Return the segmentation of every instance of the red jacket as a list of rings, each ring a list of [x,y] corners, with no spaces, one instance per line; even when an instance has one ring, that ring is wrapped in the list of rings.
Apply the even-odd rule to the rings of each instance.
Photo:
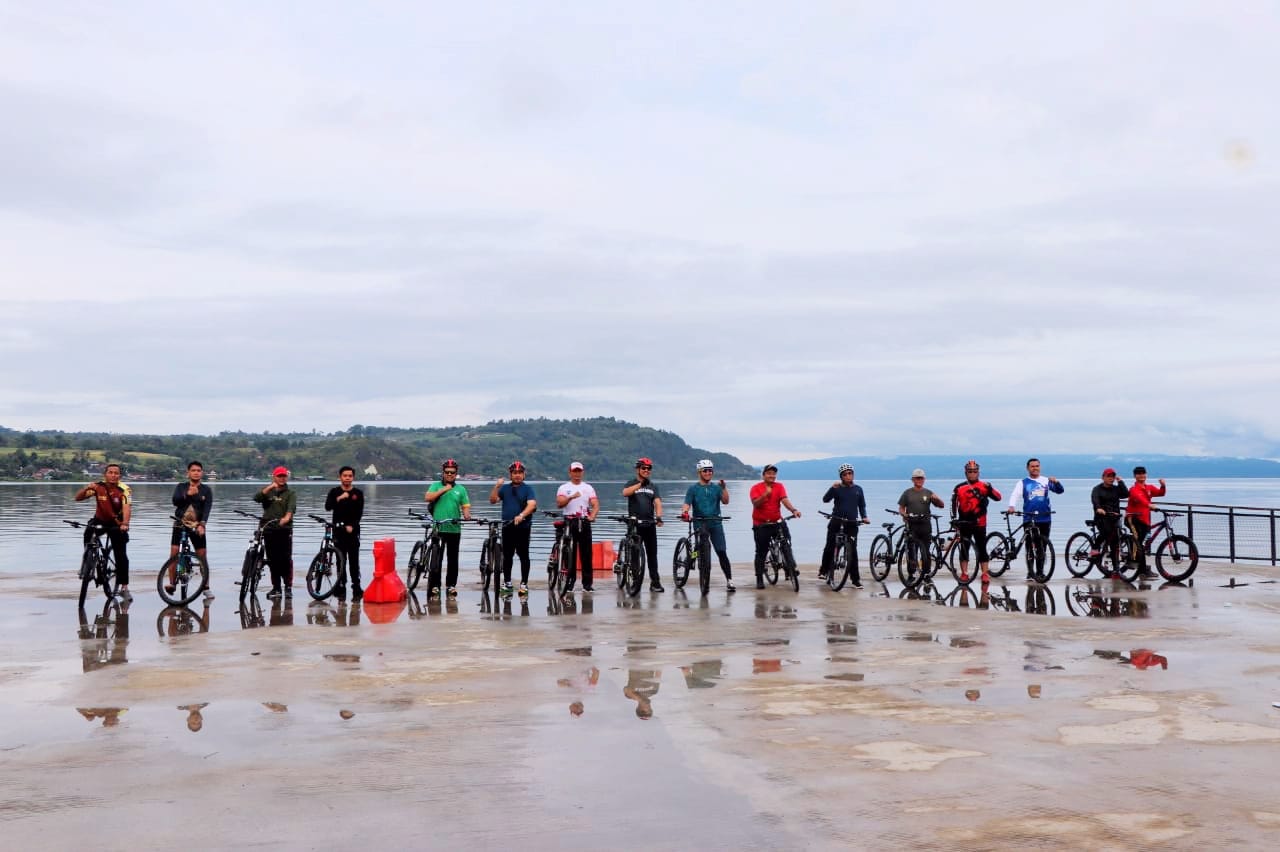
[[[1155,486],[1148,484],[1135,484],[1130,486],[1125,516],[1134,516],[1145,524],[1150,524],[1150,510],[1153,497],[1160,497],[1166,495],[1166,488],[1162,486]]]

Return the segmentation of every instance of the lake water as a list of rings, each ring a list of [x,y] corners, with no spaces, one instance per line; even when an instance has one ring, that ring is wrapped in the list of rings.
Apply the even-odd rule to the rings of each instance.
[[[72,497],[81,484],[67,483],[0,483],[0,571],[7,573],[49,573],[75,570],[81,554],[80,532],[62,523],[63,519],[85,520],[92,512],[89,503],[75,503]],[[426,483],[358,483],[367,497],[363,542],[367,574],[372,568],[372,541],[390,536],[397,539],[398,566],[402,566],[421,531],[406,510],[423,510]],[[141,483],[133,485],[134,510],[129,553],[141,587],[149,586],[168,553],[172,484]],[[214,483],[215,505],[208,532],[211,564],[215,574],[237,570],[254,523],[230,512],[235,508],[257,513],[251,495],[265,483]],[[1259,507],[1280,507],[1280,479],[1200,479],[1171,482],[1168,501]],[[795,552],[800,563],[817,563],[825,537],[825,519],[817,514],[829,482],[801,480],[786,483],[792,501],[805,515],[791,524]],[[295,560],[303,567],[320,544],[323,528],[305,517],[309,512],[324,515],[323,502],[333,483],[296,483],[299,519],[295,523]],[[729,554],[735,564],[749,563],[753,553],[748,492],[754,481],[729,482],[731,504],[724,508]],[[1052,497],[1056,513],[1052,537],[1059,548],[1089,515],[1089,493],[1096,480],[1062,480],[1067,492]],[[859,547],[864,556],[880,522],[893,519],[882,510],[893,507],[908,482],[873,480],[859,483],[864,489],[873,526],[865,528]],[[540,515],[535,523],[532,553],[535,578],[547,558],[552,530],[549,520]],[[663,576],[667,575],[674,541],[687,530],[682,523],[669,523],[659,531],[659,554]],[[463,576],[474,570],[483,538],[481,527],[467,527],[463,537]],[[602,515],[625,512],[620,483],[594,483],[602,501]],[[486,502],[491,483],[467,483],[474,515],[497,515],[497,507]],[[660,482],[668,518],[677,516],[688,482]],[[532,483],[541,509],[553,509],[557,483]],[[595,540],[618,539],[622,525],[601,520],[595,525]],[[929,482],[947,500],[959,477]],[[1013,482],[997,481],[994,485],[1006,495]],[[992,529],[1003,529],[1003,523],[993,516],[989,522]]]

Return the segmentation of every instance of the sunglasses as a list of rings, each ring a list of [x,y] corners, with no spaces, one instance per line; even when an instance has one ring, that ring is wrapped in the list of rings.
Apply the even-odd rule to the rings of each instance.
[[[649,465],[642,465],[637,467],[639,468],[637,469],[644,470],[651,470],[653,466]]]

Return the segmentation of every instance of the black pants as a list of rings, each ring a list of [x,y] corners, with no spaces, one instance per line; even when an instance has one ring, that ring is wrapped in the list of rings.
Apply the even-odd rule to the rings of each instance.
[[[1121,557],[1119,551],[1119,518],[1112,515],[1106,515],[1096,517],[1097,538],[1100,552],[1104,554],[1109,553],[1113,561],[1113,565],[1120,565]]]
[[[1039,539],[1028,536],[1027,544],[1028,548],[1027,558],[1029,570],[1033,559],[1037,573],[1043,573],[1045,558],[1045,543],[1049,541],[1051,529],[1051,522],[1037,522],[1033,525],[1039,530]]]
[[[109,541],[116,568],[116,579],[118,585],[127,585],[129,581],[129,560],[127,552],[128,532],[123,530],[117,525],[104,525],[97,526],[87,526],[84,535],[84,543],[87,545],[92,537],[100,532],[106,535]]]
[[[272,591],[279,591],[282,584],[291,589],[293,582],[292,547],[292,529],[273,526],[264,531],[264,548],[270,571]]]
[[[1143,572],[1148,571],[1145,543],[1146,537],[1150,531],[1151,525],[1134,515],[1129,515],[1126,520],[1133,537],[1133,547],[1134,553],[1126,555],[1126,558],[1136,561]]]
[[[511,583],[513,555],[518,555],[521,563],[521,584],[527,584],[530,572],[529,551],[531,523],[527,520],[519,524],[509,525],[504,528],[502,542],[502,567],[504,582]]]
[[[459,553],[461,537],[461,532],[439,532],[440,538],[444,551],[442,556],[446,570],[445,582],[446,588],[453,588],[457,586],[459,567]],[[432,588],[438,587],[440,579],[438,573],[434,573],[430,578]]]
[[[659,569],[657,557],[657,529],[654,523],[646,523],[638,526],[637,530],[646,554],[651,584],[660,585]]]
[[[569,568],[568,588],[572,589],[575,585],[577,573],[577,565],[580,561],[582,572],[582,588],[590,590],[593,586],[592,524],[584,518],[572,518],[567,520],[568,529],[565,536],[573,542],[578,557]]]
[[[349,579],[353,593],[360,593],[362,588],[359,562],[360,536],[358,528],[353,528],[353,532],[346,533],[344,526],[336,526],[334,530],[334,546],[345,555],[346,561],[347,578],[341,578],[344,583]]]
[[[775,529],[774,525],[765,525],[753,526],[753,534],[755,546],[754,563],[755,573],[758,579],[763,576],[768,548]]]
[[[927,518],[923,523],[908,520],[907,533],[916,545],[916,553],[920,570],[924,573],[928,573],[931,568],[932,525]]]
[[[860,582],[858,558],[856,543],[860,524],[856,521],[844,520],[829,520],[827,530],[827,535],[821,559],[821,573],[825,575],[831,570],[835,547],[836,538],[842,527],[846,538],[852,546],[852,556],[851,575],[854,582]]]
[[[955,524],[958,533],[960,552],[959,556],[962,563],[968,564],[971,544],[977,561],[980,565],[989,563],[989,556],[986,546],[986,528],[975,523],[962,521]]]

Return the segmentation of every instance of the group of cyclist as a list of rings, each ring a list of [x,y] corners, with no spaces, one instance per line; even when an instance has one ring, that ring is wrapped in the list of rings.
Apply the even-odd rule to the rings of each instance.
[[[500,505],[503,526],[501,564],[503,596],[511,596],[514,560],[520,561],[519,596],[528,596],[530,531],[538,504],[524,464],[517,460],[508,465],[509,481],[500,476],[488,494],[490,504]],[[1112,548],[1117,563],[1121,518],[1141,542],[1150,528],[1151,500],[1166,493],[1165,480],[1149,486],[1145,467],[1134,467],[1135,484],[1129,487],[1108,467],[1091,495],[1101,547]],[[289,469],[277,466],[270,482],[252,496],[260,505],[265,549],[271,577],[270,599],[292,598],[292,524],[297,507],[297,492],[289,487]],[[949,516],[959,538],[961,580],[968,581],[971,551],[984,584],[990,580],[985,525],[990,503],[1004,499],[1000,491],[981,477],[979,463],[970,459],[964,466],[964,480],[952,488]],[[127,544],[132,511],[130,486],[121,482],[121,467],[113,463],[105,467],[103,479],[75,492],[77,502],[95,497],[95,512],[84,536],[107,535],[115,558],[119,597],[130,601]],[[324,504],[332,516],[335,546],[346,555],[346,572],[333,592],[339,600],[362,598],[359,550],[365,499],[351,466],[343,466]],[[459,464],[452,458],[442,463],[440,479],[431,483],[424,496],[443,542],[446,567],[444,596],[457,596],[461,523],[472,519],[468,490],[458,482]],[[714,463],[706,458],[696,463],[697,480],[684,493],[679,518],[705,534],[719,562],[729,593],[735,590],[720,508],[731,503],[725,479],[715,480]],[[592,525],[601,510],[598,493],[585,479],[585,464],[573,460],[554,500],[580,555],[582,590],[593,591]],[[784,520],[801,517],[771,463],[750,490],[756,588],[765,587],[766,558],[773,535],[789,536]],[[635,462],[635,474],[621,489],[629,515],[635,518],[649,567],[650,590],[661,594],[656,528],[664,523],[662,493],[652,478],[654,461],[644,456]],[[843,464],[821,501],[833,504],[818,575],[823,581],[832,569],[838,538],[856,542],[859,526],[869,524],[865,496],[851,464]],[[193,460],[187,466],[187,480],[174,487],[171,556],[176,555],[184,531],[198,554],[207,559],[206,527],[213,504],[213,490],[203,482],[203,463]],[[1047,541],[1052,525],[1051,495],[1064,493],[1062,482],[1042,474],[1038,458],[1026,461],[1027,475],[1012,488],[1005,513],[1021,512],[1026,522],[1038,528],[1037,542]],[[925,472],[917,467],[897,503],[908,535],[915,541],[925,572],[929,569],[932,509],[949,505],[925,484]],[[849,568],[853,587],[862,588],[856,545]],[[1141,576],[1151,576],[1142,547],[1132,557],[1140,562]],[[574,566],[564,590],[572,593],[577,582],[578,565]],[[1038,568],[1043,566],[1043,545],[1031,555]],[[442,590],[436,586],[428,594],[438,599]],[[206,602],[215,596],[211,589],[205,589]]]

